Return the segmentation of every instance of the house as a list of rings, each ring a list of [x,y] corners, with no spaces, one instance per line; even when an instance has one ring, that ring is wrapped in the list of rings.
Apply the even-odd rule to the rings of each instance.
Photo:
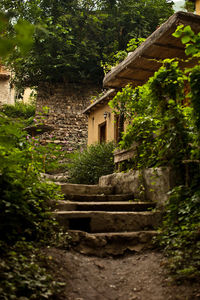
[[[129,54],[127,58],[110,71],[104,78],[103,82],[104,88],[111,89],[106,94],[83,111],[88,115],[88,144],[102,141],[101,125],[103,127],[106,133],[103,141],[116,140],[116,119],[108,106],[108,102],[111,96],[129,83],[134,87],[144,84],[161,66],[161,60],[168,58],[176,58],[183,59],[180,63],[181,68],[195,66],[197,61],[193,60],[189,62],[184,61],[186,58],[184,46],[181,42],[181,40],[174,37],[172,35],[175,31],[178,25],[190,25],[192,29],[196,33],[200,31],[200,16],[192,13],[178,12],[173,15],[155,31],[133,52]],[[109,119],[103,119],[104,112],[110,112]],[[198,12],[200,0],[196,0],[196,9]]]
[[[86,108],[86,109],[82,112],[88,116],[88,145],[90,145],[96,142],[103,143],[101,142],[112,141],[117,141],[118,137],[118,118],[112,112],[112,110],[108,104],[109,101],[113,98],[116,93],[115,89],[111,89],[104,94],[96,101]]]
[[[15,103],[15,101],[18,97],[17,93],[15,88],[11,83],[12,72],[0,64],[0,105],[8,104],[10,105],[14,105]],[[24,91],[23,95],[20,98],[22,101],[26,103],[30,101],[30,98],[33,93],[35,94],[35,90],[28,88],[27,87]]]
[[[5,66],[0,65],[0,105],[3,104],[14,104],[15,98],[15,92],[10,83],[11,72],[4,67]]]
[[[200,15],[200,0],[189,0],[190,2],[194,2],[195,4],[195,10],[197,15]]]

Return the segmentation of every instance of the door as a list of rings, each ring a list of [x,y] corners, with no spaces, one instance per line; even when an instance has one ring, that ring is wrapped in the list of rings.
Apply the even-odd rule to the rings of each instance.
[[[99,125],[99,142],[101,143],[105,143],[106,141],[106,122],[105,122]]]

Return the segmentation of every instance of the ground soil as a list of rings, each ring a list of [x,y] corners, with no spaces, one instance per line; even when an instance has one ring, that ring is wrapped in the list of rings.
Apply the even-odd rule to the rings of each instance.
[[[85,256],[78,253],[54,248],[50,248],[45,251],[47,260],[50,260],[50,271],[55,279],[67,283],[56,300],[196,300],[200,299],[200,284],[196,283],[187,283],[180,285],[173,283],[165,267],[165,259],[161,253],[156,251],[151,251],[139,253],[128,254],[122,257],[115,258],[111,257],[102,258]]]

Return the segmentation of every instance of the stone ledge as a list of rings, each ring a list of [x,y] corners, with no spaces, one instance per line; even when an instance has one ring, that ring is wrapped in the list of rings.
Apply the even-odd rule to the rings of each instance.
[[[157,231],[147,231],[129,232],[107,233],[100,233],[92,234],[81,231],[69,230],[70,239],[70,247],[74,250],[83,254],[88,255],[93,255],[101,257],[122,255],[126,252],[137,252],[153,248],[152,238],[157,235]]]
[[[158,227],[160,223],[163,215],[159,212],[118,212],[96,211],[58,211],[53,213],[60,225],[64,227],[66,230],[73,229],[83,230],[87,232],[95,233],[106,232],[126,232],[144,230],[149,230],[154,229]]]
[[[75,195],[94,195],[92,194],[99,195],[108,195],[112,194],[113,190],[113,187],[108,185],[103,187],[98,185],[91,185],[77,184],[73,184],[68,183],[64,184],[60,184],[62,193],[63,193],[66,195],[72,196]]]

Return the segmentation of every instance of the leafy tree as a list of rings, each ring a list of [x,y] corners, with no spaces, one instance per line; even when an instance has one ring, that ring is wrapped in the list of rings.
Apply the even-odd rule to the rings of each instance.
[[[13,34],[13,28],[12,24],[21,17],[35,25],[34,44],[28,56],[22,58],[16,50],[10,57],[8,62],[14,71],[19,85],[36,85],[42,81],[76,81],[91,80],[97,82],[101,82],[103,75],[103,70],[101,66],[101,62],[105,63],[108,59],[109,55],[121,50],[125,49],[126,45],[131,38],[135,38],[146,37],[155,30],[157,26],[172,14],[172,5],[165,0],[155,0],[101,1],[87,0],[83,1],[73,0],[65,1],[59,0],[53,0],[49,1],[45,0],[15,1],[2,0],[0,4],[0,10],[5,11],[12,16],[12,22],[10,22],[8,30],[9,34]]]

